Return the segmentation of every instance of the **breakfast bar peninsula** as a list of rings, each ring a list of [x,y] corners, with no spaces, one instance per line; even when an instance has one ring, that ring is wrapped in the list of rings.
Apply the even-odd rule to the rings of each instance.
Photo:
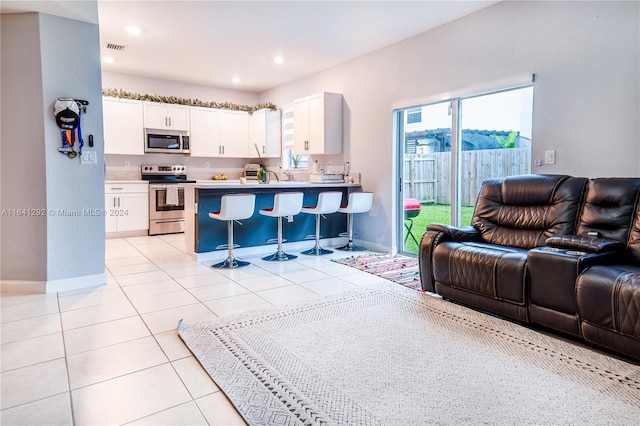
[[[224,222],[211,219],[208,213],[220,210],[221,197],[226,194],[240,194],[251,193],[256,195],[254,214],[234,227],[234,242],[243,254],[267,253],[275,247],[277,232],[277,219],[259,214],[259,210],[273,207],[274,195],[280,192],[303,192],[303,206],[315,206],[319,193],[327,191],[342,191],[342,206],[347,204],[349,193],[362,190],[360,184],[344,183],[314,183],[294,181],[283,181],[276,183],[241,183],[237,181],[199,181],[184,185],[185,217],[185,238],[187,252],[191,254],[199,261],[213,260],[221,255],[223,250],[227,250],[227,226]],[[292,251],[308,249],[312,247],[315,233],[315,215],[301,213],[292,217],[291,222],[285,218],[283,236]],[[326,215],[321,224],[321,234],[323,239],[340,238],[333,245],[345,244],[346,238],[339,236],[347,231],[347,219],[344,213],[333,213]],[[262,246],[274,244],[266,250]]]

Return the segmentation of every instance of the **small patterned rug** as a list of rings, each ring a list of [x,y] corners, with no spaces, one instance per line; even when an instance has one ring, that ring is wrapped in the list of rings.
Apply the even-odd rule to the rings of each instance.
[[[403,255],[383,253],[385,254],[369,254],[338,259],[333,259],[334,262],[361,270],[402,285],[409,288],[422,292],[419,271],[418,261],[417,257],[411,257]]]

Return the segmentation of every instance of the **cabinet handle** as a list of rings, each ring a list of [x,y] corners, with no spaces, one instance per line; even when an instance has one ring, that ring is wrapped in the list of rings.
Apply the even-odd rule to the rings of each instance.
[[[169,127],[172,127],[172,122],[171,117],[168,117],[169,125]]]
[[[263,154],[266,154],[266,147],[267,146],[263,145],[263,150],[262,148]]]

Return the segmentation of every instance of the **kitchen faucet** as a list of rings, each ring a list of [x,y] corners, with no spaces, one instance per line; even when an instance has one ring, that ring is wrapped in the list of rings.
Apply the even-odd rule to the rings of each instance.
[[[285,170],[283,170],[283,174],[286,176],[288,181],[292,181],[293,179],[293,177],[290,172],[289,172]]]

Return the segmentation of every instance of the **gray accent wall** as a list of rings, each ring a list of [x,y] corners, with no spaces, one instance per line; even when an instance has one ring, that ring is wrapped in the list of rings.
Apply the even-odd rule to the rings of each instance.
[[[398,215],[394,208],[397,189],[393,120],[393,109],[507,86],[535,73],[532,166],[532,173],[557,173],[591,177],[604,176],[640,176],[640,22],[638,2],[502,2],[430,31],[305,78],[262,93],[259,100],[269,100],[279,104],[320,91],[338,92],[344,94],[344,161],[350,161],[352,170],[361,172],[363,189],[376,193],[373,211],[367,215],[358,215],[354,223],[356,238],[369,242],[371,247],[397,249],[397,232],[393,225]],[[545,150],[556,150],[556,165],[535,166],[535,159],[544,157]]]
[[[54,291],[64,289],[105,283],[104,217],[100,212],[104,207],[104,168],[100,62],[98,25],[40,13],[2,14],[2,193],[2,209],[37,209],[43,216],[15,216],[11,214],[2,216],[1,281]],[[90,101],[86,114],[82,114],[82,127],[86,151],[96,151],[97,164],[81,164],[79,157],[71,159],[57,152],[62,138],[53,115],[53,104],[59,96]],[[94,136],[94,148],[88,148],[89,134]]]

